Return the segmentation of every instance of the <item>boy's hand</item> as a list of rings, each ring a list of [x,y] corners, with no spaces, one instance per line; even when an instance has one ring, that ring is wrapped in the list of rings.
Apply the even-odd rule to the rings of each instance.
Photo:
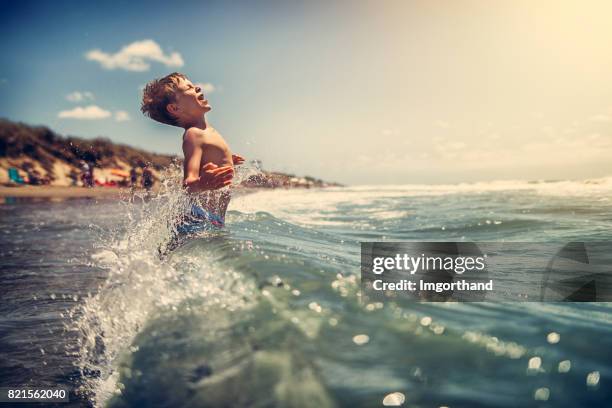
[[[233,164],[235,165],[239,165],[243,164],[245,160],[242,156],[235,154],[232,155]]]
[[[226,166],[220,167],[212,162],[208,162],[202,168],[203,171],[198,182],[198,187],[203,190],[212,190],[219,189],[231,184],[234,173],[233,166]]]

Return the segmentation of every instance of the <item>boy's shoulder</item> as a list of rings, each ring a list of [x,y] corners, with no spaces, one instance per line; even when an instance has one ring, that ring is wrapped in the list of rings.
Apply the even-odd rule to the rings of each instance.
[[[206,138],[211,134],[211,128],[203,129],[196,127],[191,127],[186,129],[183,135],[183,142],[188,143],[200,143],[205,142]]]

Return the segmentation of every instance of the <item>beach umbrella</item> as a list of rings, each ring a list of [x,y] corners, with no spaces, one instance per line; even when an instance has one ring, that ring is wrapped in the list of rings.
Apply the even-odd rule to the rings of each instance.
[[[126,178],[130,176],[129,172],[124,170],[118,169],[111,169],[111,174],[114,175],[121,177],[125,177]]]

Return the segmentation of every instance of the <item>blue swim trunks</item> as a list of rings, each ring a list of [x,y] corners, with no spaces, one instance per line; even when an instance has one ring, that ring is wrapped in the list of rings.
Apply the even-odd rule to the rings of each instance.
[[[191,234],[203,231],[213,231],[224,227],[224,217],[218,215],[206,210],[195,204],[191,206],[191,210],[187,216],[177,226],[177,232],[180,234]]]
[[[196,236],[202,232],[218,231],[224,227],[224,217],[218,215],[204,209],[200,206],[193,204],[190,209],[187,209],[185,216],[176,226],[175,232],[167,243],[162,244],[158,247],[158,251],[160,258],[164,259],[169,253],[180,246],[192,236]]]

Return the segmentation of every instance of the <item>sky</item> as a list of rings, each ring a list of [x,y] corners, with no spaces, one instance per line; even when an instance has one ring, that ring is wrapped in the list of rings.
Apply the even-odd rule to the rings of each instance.
[[[0,117],[35,125],[45,125],[61,134],[88,138],[99,137],[161,153],[181,154],[181,130],[151,121],[139,112],[142,86],[150,80],[178,70],[202,85],[213,108],[208,120],[225,137],[233,151],[251,159],[261,159],[264,168],[350,184],[454,183],[503,179],[583,179],[612,175],[612,53],[610,48],[612,1],[467,1],[409,1],[310,1],[86,2],[78,1],[0,2]]]

